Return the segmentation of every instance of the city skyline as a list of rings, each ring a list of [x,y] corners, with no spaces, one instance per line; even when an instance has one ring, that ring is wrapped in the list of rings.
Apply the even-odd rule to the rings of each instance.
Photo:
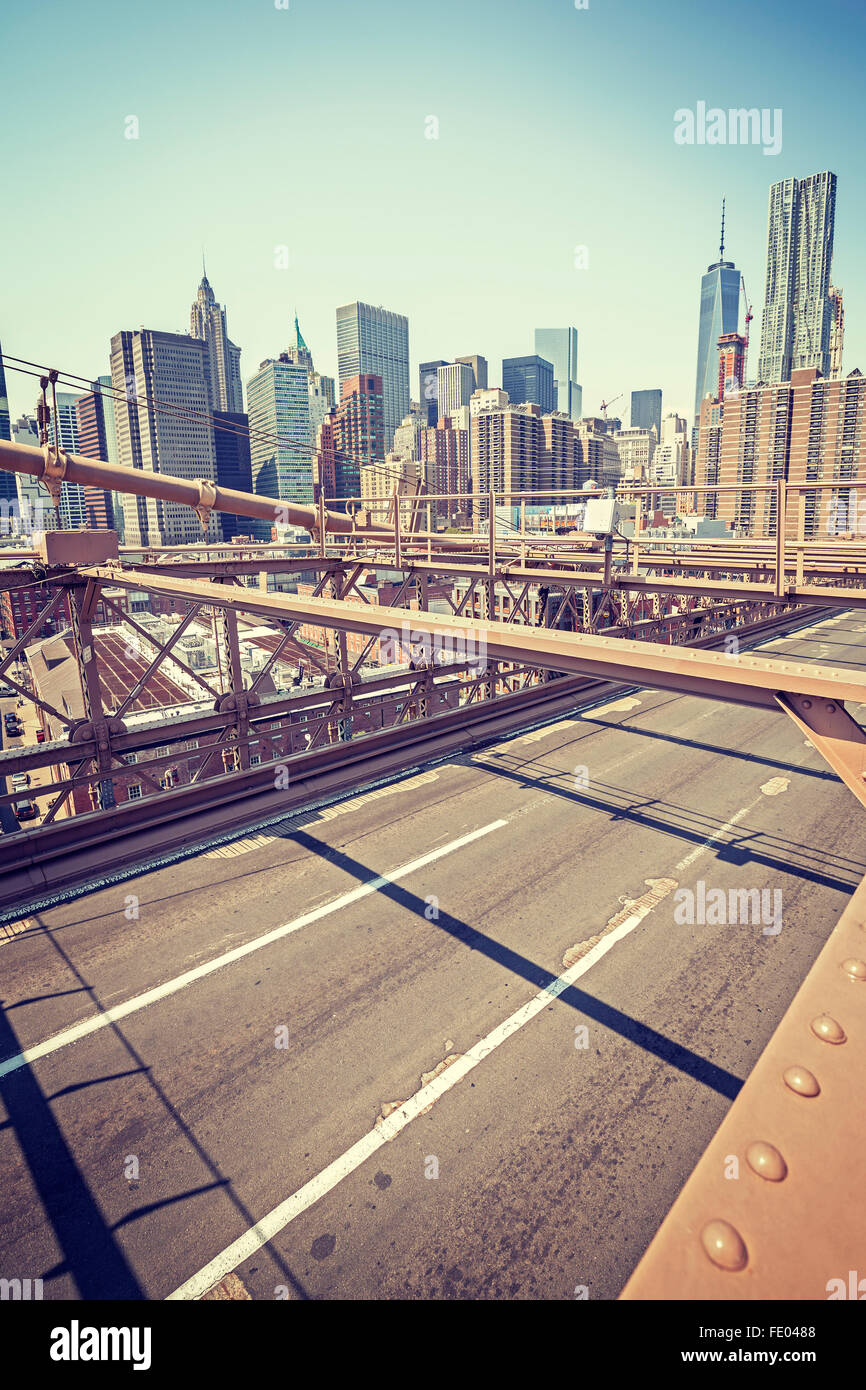
[[[62,130],[89,150],[86,199],[78,172],[58,167],[58,195],[75,211],[61,257],[50,229],[24,219],[5,229],[6,259],[23,270],[38,262],[40,274],[7,276],[0,294],[0,330],[6,351],[96,378],[107,366],[107,343],[126,324],[182,332],[203,244],[220,303],[229,306],[231,339],[242,348],[242,380],[286,344],[296,304],[321,371],[337,376],[334,308],[357,299],[407,315],[410,325],[410,381],[420,362],[452,357],[472,344],[492,362],[530,354],[538,324],[574,323],[580,335],[584,415],[597,413],[600,401],[644,388],[645,341],[653,338],[653,373],[672,409],[690,415],[694,391],[697,287],[717,245],[719,205],[727,197],[727,254],[743,272],[756,315],[750,357],[757,362],[770,184],[831,168],[839,179],[834,279],[846,292],[845,370],[865,363],[866,288],[855,233],[866,210],[849,97],[840,99],[857,44],[839,45],[837,33],[863,26],[862,8],[834,0],[818,14],[805,5],[728,6],[725,27],[697,12],[677,28],[677,63],[645,67],[649,41],[682,16],[682,6],[619,4],[616,18],[601,4],[583,13],[558,3],[481,7],[473,14],[443,0],[442,19],[459,16],[465,54],[435,42],[415,45],[424,17],[387,3],[372,34],[354,6],[340,4],[237,17],[227,4],[215,3],[205,27],[173,14],[172,52],[192,69],[189,84],[174,84],[161,42],[137,32],[132,17],[95,3],[58,17],[40,43],[48,82],[80,54],[82,78],[101,76],[100,96],[86,99]],[[700,101],[784,111],[783,151],[771,159],[753,147],[680,147],[673,141],[674,111]],[[282,179],[265,178],[271,151],[251,149],[250,126],[280,127],[287,77],[317,139],[281,147]],[[34,153],[49,156],[58,138],[54,110],[32,113],[26,143],[12,139],[6,175],[18,189],[26,185]],[[509,168],[525,168],[534,190],[525,205],[503,212],[479,156],[484,148],[508,152]],[[424,216],[403,197],[403,179],[420,168],[430,187],[465,185],[467,196]],[[219,63],[244,118],[198,107],[212,63]],[[242,149],[251,199],[209,200],[207,193]],[[472,97],[462,91],[473,46],[481,42],[498,62],[505,82],[482,73]],[[824,59],[839,79],[825,87],[820,121],[804,98],[804,74]],[[35,382],[8,372],[11,415],[33,409]],[[24,71],[7,73],[2,101],[8,119],[24,97]],[[134,31],[141,52],[135,76],[110,66]],[[11,44],[27,45],[33,17],[20,13],[8,21]],[[326,49],[333,80],[322,95],[311,77]],[[712,80],[701,78],[700,55],[710,33],[715,47]],[[360,130],[369,168],[344,169]],[[85,44],[81,17],[113,19]],[[387,96],[370,95],[369,73],[389,76]],[[532,154],[540,129],[550,158],[540,165]],[[137,139],[126,139],[125,122],[132,113],[141,124]],[[342,166],[338,187],[328,178],[329,153]],[[524,61],[527,43],[544,55],[544,64]],[[517,85],[524,99],[515,115],[508,91]],[[123,226],[123,236],[105,238],[105,221]],[[491,33],[487,11],[508,22]],[[280,246],[286,247],[286,268],[274,264]],[[581,89],[569,77],[580,63]],[[589,264],[576,268],[582,246]]]

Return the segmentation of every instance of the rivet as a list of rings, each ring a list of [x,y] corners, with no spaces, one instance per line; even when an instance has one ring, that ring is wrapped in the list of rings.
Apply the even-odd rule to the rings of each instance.
[[[749,1165],[757,1175],[769,1181],[776,1182],[782,1181],[787,1175],[788,1169],[785,1161],[780,1152],[772,1145],[763,1141],[756,1141],[749,1146],[746,1152],[746,1158]]]
[[[812,704],[811,700],[805,698],[802,703],[804,709],[811,709]]]
[[[826,706],[826,711],[831,714],[836,712],[836,706],[829,702]]]
[[[807,1069],[801,1066],[792,1066],[785,1071],[783,1078],[786,1085],[797,1094],[806,1097],[816,1097],[820,1092],[820,1086],[815,1076]]]
[[[812,1019],[811,1028],[812,1032],[823,1041],[833,1044],[840,1044],[847,1041],[845,1031],[837,1021],[828,1015],[824,1014]]]
[[[866,961],[853,958],[845,961],[842,965],[842,969],[852,980],[861,981],[866,980]]]
[[[730,1272],[742,1270],[746,1265],[748,1260],[748,1252],[740,1234],[731,1224],[723,1220],[713,1220],[705,1226],[701,1234],[701,1240],[704,1250],[708,1257],[717,1267]]]

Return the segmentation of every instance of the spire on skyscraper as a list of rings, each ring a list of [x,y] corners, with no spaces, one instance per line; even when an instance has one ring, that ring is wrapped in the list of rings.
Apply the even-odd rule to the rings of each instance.
[[[721,229],[719,262],[723,262],[724,258],[725,232],[725,208],[726,200],[723,196],[722,205]]]
[[[302,336],[300,331],[297,311],[296,309],[294,318],[295,334],[295,346],[300,350],[308,350],[305,341]]]

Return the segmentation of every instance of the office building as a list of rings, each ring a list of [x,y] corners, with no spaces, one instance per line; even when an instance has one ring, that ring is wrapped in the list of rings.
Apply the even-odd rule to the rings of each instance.
[[[654,423],[650,428],[634,427],[618,431],[614,437],[621,467],[621,476],[624,481],[644,482],[648,481],[650,468],[658,441],[658,432]]]
[[[104,399],[98,383],[94,383],[94,389],[76,399],[76,412],[78,443],[77,452],[84,457],[108,461],[107,433],[104,406]],[[89,529],[107,529],[114,527],[114,504],[112,491],[84,484],[81,489],[85,526]]]
[[[631,396],[631,429],[649,430],[654,427],[656,432],[656,440],[660,439],[661,431],[662,407],[662,389],[632,391]],[[715,380],[711,389],[715,390]]]
[[[535,353],[552,362],[554,371],[555,401],[554,408],[576,421],[582,417],[582,389],[578,382],[578,335],[575,327],[536,329],[534,337]]]
[[[259,494],[302,504],[312,504],[314,474],[310,422],[310,404],[308,370],[306,365],[290,360],[288,352],[282,352],[277,359],[266,359],[247,383],[247,413],[249,421],[251,473],[254,491]]]
[[[12,441],[11,421],[2,353],[2,344],[0,344],[0,440]],[[17,499],[17,493],[15,475],[0,469],[0,501],[13,502]]]
[[[736,332],[738,328],[741,275],[732,262],[724,259],[724,207],[723,203],[719,259],[709,266],[701,281],[697,366],[694,415],[694,424],[698,428],[702,400],[708,395],[715,398],[718,373],[718,341],[721,336]]]
[[[547,414],[556,408],[553,366],[551,362],[537,355],[502,359],[502,386],[512,403],[533,403],[539,406],[542,414]]]
[[[481,355],[469,355],[453,359],[456,363],[465,364],[471,367],[473,374],[473,390],[482,390],[488,388],[488,361]]]
[[[469,428],[456,428],[450,416],[440,416],[436,426],[423,429],[419,442],[419,457],[423,465],[423,475],[427,491],[432,494],[468,494],[470,486]],[[458,514],[468,514],[470,502],[468,495],[448,501],[440,500],[432,504],[433,516],[437,519],[450,520]],[[465,417],[468,425],[468,410]]]
[[[317,454],[319,471],[326,499],[341,500],[363,496],[362,481],[363,469],[371,470],[370,477],[384,461],[384,396],[382,379],[374,374],[362,374],[343,383],[339,404],[331,410],[320,428]],[[346,509],[337,505],[336,510]]]
[[[249,427],[249,416],[243,412],[213,411],[216,482],[221,487],[249,493],[253,491]],[[221,511],[220,516],[222,539],[231,542],[239,535],[249,536],[256,534],[255,519]]]
[[[835,217],[836,175],[828,171],[802,179],[790,178],[773,185],[770,191],[765,296],[758,378],[759,385],[789,381],[793,371],[815,366],[823,378],[830,376],[830,340],[835,308],[830,293]]]
[[[440,367],[437,371],[437,418],[451,415],[462,406],[468,406],[475,388],[474,373],[472,367],[467,363],[454,362]]]
[[[118,333],[111,339],[111,377],[115,398],[115,421],[119,464],[123,466],[195,480],[215,478],[215,454],[211,414],[210,363],[205,341],[186,335],[143,329]],[[132,545],[172,545],[219,538],[219,520],[211,515],[205,530],[195,510],[183,504],[125,494],[122,502],[126,541]],[[176,408],[176,412],[147,406],[151,400]]]
[[[664,416],[661,427],[660,444],[671,442],[679,436],[687,437],[688,429],[686,420],[673,412]]]
[[[408,412],[410,404],[408,322],[406,316],[360,302],[340,306],[336,311],[339,378],[341,392],[346,382],[361,376],[378,376],[382,381],[383,396],[385,448],[390,450],[394,432]]]
[[[436,424],[438,417],[438,388],[437,373],[440,368],[449,365],[444,359],[420,364],[419,371],[419,399],[421,410],[425,413],[427,425],[432,426]]]
[[[190,315],[190,336],[205,342],[207,350],[208,382],[211,409],[238,413],[243,411],[243,404],[240,371],[240,349],[228,338],[225,308],[218,303],[205,273],[203,264],[203,274]]]
[[[417,460],[421,458],[420,443],[422,433],[428,427],[426,423],[426,412],[421,416],[410,411],[395,431],[393,443],[393,452],[408,460]]]

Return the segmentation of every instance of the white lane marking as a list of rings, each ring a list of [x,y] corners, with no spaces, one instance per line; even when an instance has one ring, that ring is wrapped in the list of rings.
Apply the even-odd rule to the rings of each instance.
[[[778,777],[773,777],[759,788],[764,796],[775,796],[787,790],[790,784],[790,778]]]
[[[732,828],[759,803],[759,797],[748,806],[742,808],[732,816],[728,822],[717,830],[702,844],[693,849],[690,853],[677,863],[674,869],[675,873],[682,872],[692,864],[698,857],[709,849],[728,831]]]
[[[386,884],[393,883],[508,824],[507,820],[497,820],[401,866],[387,874],[378,875],[335,899],[301,916],[168,981],[81,1022],[26,1050],[0,1062],[0,1078],[34,1061],[51,1054],[89,1035],[180,991],[199,980],[377,891]]]
[[[319,1173],[271,1211],[166,1298],[170,1300],[197,1299],[270,1241],[289,1224],[349,1176],[386,1143],[392,1140],[415,1119],[450,1090],[503,1043],[516,1034],[599,961],[617,943],[637,927],[651,908],[643,904],[640,910],[632,914],[577,962],[502,1022],[470,1049]]]

